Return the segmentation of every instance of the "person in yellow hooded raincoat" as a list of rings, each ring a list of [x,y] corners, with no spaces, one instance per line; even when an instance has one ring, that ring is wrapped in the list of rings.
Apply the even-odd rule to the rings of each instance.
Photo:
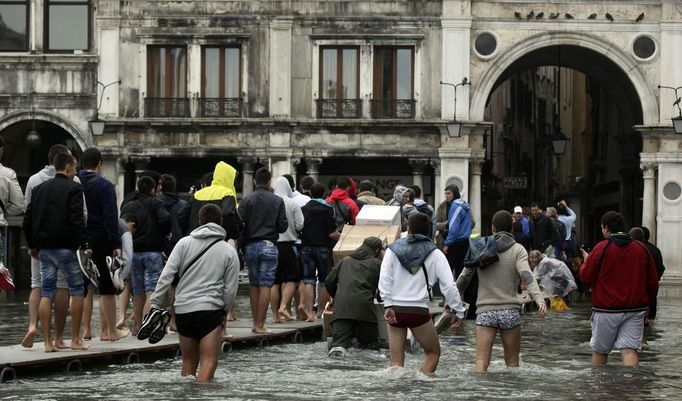
[[[240,217],[237,212],[237,201],[236,192],[234,184],[237,172],[235,168],[228,164],[221,161],[216,164],[211,185],[196,192],[184,208],[179,211],[178,216],[178,221],[183,232],[187,235],[199,225],[198,214],[202,206],[209,203],[215,204],[220,207],[223,213],[223,227],[227,233],[227,239],[237,239],[243,229],[244,225]]]

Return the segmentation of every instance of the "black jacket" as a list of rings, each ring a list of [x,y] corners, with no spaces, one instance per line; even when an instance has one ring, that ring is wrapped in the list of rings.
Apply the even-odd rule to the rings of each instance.
[[[237,212],[235,200],[233,196],[227,196],[223,198],[215,200],[199,200],[193,197],[183,207],[178,213],[178,221],[180,229],[187,235],[199,226],[199,211],[205,204],[214,204],[221,208],[223,216],[223,222],[222,226],[226,231],[227,235],[227,239],[237,239],[244,227],[242,220]]]
[[[75,250],[79,247],[85,247],[87,240],[87,230],[85,220],[82,189],[80,185],[61,173],[57,173],[56,176],[33,189],[30,203],[25,214],[23,223],[25,236],[29,248],[46,249],[71,249]]]
[[[532,245],[532,250],[538,250],[543,253],[551,243],[552,239],[553,227],[552,223],[548,217],[543,214],[540,214],[537,219],[531,219],[530,226]]]
[[[169,245],[171,250],[179,240],[185,236],[185,232],[182,228],[179,221],[179,212],[186,206],[188,202],[180,198],[177,193],[164,193],[159,196],[159,198],[168,212],[171,223],[171,237],[169,241]]]
[[[328,236],[336,230],[336,225],[333,208],[327,204],[323,204],[315,200],[311,200],[301,208],[304,218],[304,224],[301,236],[302,246],[309,246],[326,247],[333,248],[333,240]]]
[[[133,246],[135,252],[161,252],[165,250],[165,238],[170,233],[171,225],[170,217],[168,212],[164,206],[162,201],[150,194],[146,194],[135,192],[126,196],[121,207],[121,214],[130,213],[136,217],[137,221],[136,227],[133,233]]]
[[[283,200],[269,191],[268,189],[259,186],[255,191],[242,199],[238,208],[238,212],[244,223],[243,244],[260,240],[268,240],[273,242],[277,242],[280,233],[285,232],[288,228],[288,221],[286,215],[285,206]]]

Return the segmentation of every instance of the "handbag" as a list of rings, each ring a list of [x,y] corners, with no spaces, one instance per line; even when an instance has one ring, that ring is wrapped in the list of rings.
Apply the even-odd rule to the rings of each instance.
[[[4,265],[0,260],[0,290],[5,291],[15,291],[15,286],[9,270]]]

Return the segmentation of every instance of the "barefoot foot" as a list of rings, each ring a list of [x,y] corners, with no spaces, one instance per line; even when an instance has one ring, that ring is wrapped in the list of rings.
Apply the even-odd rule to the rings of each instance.
[[[227,317],[227,321],[236,321],[237,319],[237,317],[231,312],[229,312]]]
[[[308,313],[307,313],[305,308],[303,305],[299,305],[297,308],[297,315],[300,321],[301,320],[306,320],[307,322],[308,317]]]
[[[71,343],[70,348],[73,350],[86,350],[90,348],[90,345],[85,343],[81,340],[72,340]]]
[[[45,345],[45,352],[47,353],[54,352],[58,352],[58,349],[56,348],[52,342],[46,342]]]
[[[109,341],[114,342],[112,341],[117,341],[124,338],[128,337],[131,333],[129,329],[125,328],[123,329],[117,329],[116,332],[115,336],[109,337]]]
[[[31,348],[33,345],[36,334],[36,329],[34,328],[29,328],[29,330],[22,340],[21,345],[25,348]]]
[[[67,349],[70,347],[66,345],[62,339],[58,339],[60,340],[55,340],[54,345],[57,349]]]
[[[278,312],[279,318],[287,322],[294,320],[288,311],[284,309],[280,309]]]

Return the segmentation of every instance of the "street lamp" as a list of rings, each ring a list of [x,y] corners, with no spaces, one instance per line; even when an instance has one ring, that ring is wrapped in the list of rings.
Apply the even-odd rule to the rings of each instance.
[[[105,89],[112,85],[122,83],[118,80],[108,84],[104,84],[97,80],[97,85],[102,87],[102,91],[97,107],[95,111],[95,119],[89,122],[91,132],[93,136],[99,136],[103,135],[104,130],[106,122],[99,119],[98,112],[101,106]]]
[[[449,136],[453,138],[461,136],[463,124],[461,121],[457,121],[456,114],[457,90],[459,86],[471,85],[471,82],[465,76],[460,83],[456,84],[449,83],[441,81],[440,82],[441,85],[445,85],[452,86],[454,91],[454,101],[453,120],[451,123],[447,123],[446,126]]]
[[[659,85],[658,88],[670,89],[674,91],[675,101],[673,102],[673,106],[677,106],[678,110],[678,116],[671,118],[673,125],[673,129],[676,134],[682,134],[682,107],[679,105],[682,101],[682,97],[678,95],[678,91],[682,90],[682,86],[675,88],[676,87],[665,86]]]
[[[551,142],[552,140],[552,147],[555,155],[560,156],[564,155],[567,147],[568,139],[559,129],[552,137]]]

